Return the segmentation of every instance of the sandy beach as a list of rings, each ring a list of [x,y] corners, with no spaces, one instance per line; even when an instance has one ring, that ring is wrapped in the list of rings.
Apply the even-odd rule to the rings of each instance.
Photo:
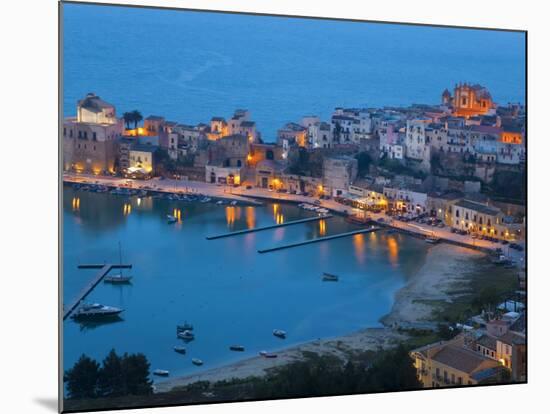
[[[427,254],[426,260],[422,267],[410,277],[405,286],[397,292],[394,304],[389,314],[383,317],[381,321],[385,327],[379,328],[367,328],[341,337],[321,339],[277,351],[278,358],[269,359],[259,356],[245,359],[234,363],[195,374],[175,378],[155,384],[155,392],[166,392],[176,387],[183,386],[199,381],[208,381],[213,382],[235,378],[241,379],[252,376],[264,376],[270,369],[303,359],[303,352],[314,352],[324,356],[330,354],[346,360],[350,353],[390,348],[407,338],[407,335],[393,328],[401,327],[420,326],[434,324],[431,320],[432,307],[421,302],[435,300],[452,300],[447,293],[454,283],[461,281],[473,264],[471,259],[483,256],[483,253],[470,249],[447,244],[440,244],[431,247]]]
[[[424,302],[435,301],[452,301],[451,296],[447,293],[457,283],[463,281],[466,275],[473,269],[474,263],[472,259],[484,256],[482,252],[458,246],[443,243],[430,247],[423,266],[413,275],[405,286],[397,292],[391,312],[382,318],[380,322],[389,327],[398,327],[429,326],[433,324],[432,317],[432,307]]]

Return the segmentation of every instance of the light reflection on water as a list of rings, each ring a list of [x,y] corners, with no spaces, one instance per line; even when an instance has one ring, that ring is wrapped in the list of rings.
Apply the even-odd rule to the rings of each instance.
[[[404,282],[407,269],[415,268],[422,262],[426,249],[425,243],[403,236],[391,238],[383,233],[358,235],[260,255],[257,249],[358,229],[339,217],[209,241],[206,236],[309,217],[314,214],[285,203],[267,204],[259,207],[243,206],[220,206],[209,203],[190,203],[142,197],[138,207],[137,197],[131,198],[64,189],[64,298],[68,303],[93,275],[95,271],[77,270],[77,264],[84,262],[118,262],[118,241],[122,244],[124,261],[132,263],[133,285],[123,286],[98,285],[87,300],[124,308],[121,322],[102,325],[82,326],[69,320],[64,323],[65,363],[70,366],[83,352],[100,360],[114,347],[119,352],[145,352],[153,368],[169,369],[175,375],[194,372],[255,354],[263,349],[274,349],[325,336],[335,336],[377,324],[378,319],[390,309],[394,293]],[[175,325],[184,320],[195,323],[197,338],[188,347],[188,355],[183,359],[171,350],[178,342],[175,336]],[[321,274],[326,271],[340,275],[339,283],[329,284],[321,282]],[[276,328],[287,330],[288,338],[284,343],[270,334]],[[232,343],[244,344],[246,352],[235,355],[226,348]],[[190,361],[194,356],[206,361],[202,368],[193,366]],[[182,223],[168,224],[165,217],[172,213]]]

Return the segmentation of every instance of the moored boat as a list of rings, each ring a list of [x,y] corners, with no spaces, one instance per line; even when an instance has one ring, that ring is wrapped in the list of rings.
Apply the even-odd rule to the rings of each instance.
[[[338,281],[339,279],[340,278],[336,275],[330,273],[324,272],[322,276],[322,280],[325,281]]]
[[[186,354],[186,348],[182,346],[174,346],[174,351],[181,354]]]
[[[131,282],[132,276],[127,275],[127,276],[121,274],[118,274],[114,275],[108,275],[104,277],[104,281],[105,283],[118,284],[127,284]]]
[[[270,353],[264,350],[259,352],[259,355],[265,358],[276,358],[277,356],[278,355],[274,353]]]
[[[425,239],[426,242],[432,244],[437,244],[440,240],[439,238],[431,236],[427,236]]]
[[[245,351],[245,347],[241,345],[233,345],[228,348],[233,351],[237,351],[241,352]]]
[[[177,333],[177,337],[186,341],[190,341],[194,339],[195,337],[195,336],[192,332],[188,330],[183,330],[185,331],[179,332]]]
[[[273,335],[282,339],[285,339],[286,337],[286,332],[282,330],[278,329],[274,329],[273,331]]]
[[[123,310],[123,309],[115,307],[103,305],[98,303],[94,303],[92,304],[83,304],[72,314],[71,318],[77,320],[94,320],[108,318],[118,316]]]
[[[167,215],[166,218],[167,216],[167,222],[170,224],[175,223],[177,222],[177,218],[175,216],[171,215]]]
[[[169,376],[169,371],[167,370],[157,369],[153,371],[153,374],[159,376]]]
[[[199,366],[203,365],[203,361],[202,360],[197,358],[193,358],[192,361],[193,364]]]

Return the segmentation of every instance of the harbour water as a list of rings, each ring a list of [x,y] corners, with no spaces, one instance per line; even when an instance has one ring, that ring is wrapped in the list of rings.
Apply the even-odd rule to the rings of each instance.
[[[291,204],[267,203],[261,206],[233,206],[121,196],[76,191],[66,185],[63,194],[64,301],[68,303],[94,274],[94,270],[77,270],[78,263],[119,262],[118,242],[122,244],[122,261],[133,264],[131,285],[119,286],[100,283],[86,300],[124,308],[122,321],[98,325],[77,323],[70,319],[64,322],[64,364],[66,370],[84,353],[100,360],[113,348],[118,352],[143,352],[151,362],[152,369],[169,369],[174,376],[193,373],[257,354],[261,350],[273,350],[322,337],[338,336],[366,327],[378,326],[378,320],[391,309],[394,294],[423,263],[428,246],[421,240],[398,234],[370,233],[264,254],[257,253],[257,249],[358,229],[340,217],[215,240],[206,240],[206,236],[304,218],[315,214]],[[188,355],[175,354],[173,346],[184,343],[176,337],[176,324],[186,320],[195,326],[196,339],[187,345]],[[341,276],[339,282],[323,282],[320,277],[324,271]],[[285,341],[272,336],[272,329],[283,329],[289,334]],[[175,213],[182,217],[179,223],[167,224],[166,215]],[[231,352],[229,345],[244,345],[246,352]],[[206,363],[201,367],[193,366],[190,358],[200,358]]]
[[[525,38],[522,33],[481,30],[472,30],[273,17],[67,4],[64,8],[64,84],[63,99],[65,116],[75,115],[77,100],[92,91],[117,107],[118,113],[138,109],[145,115],[161,115],[170,120],[192,125],[209,121],[214,116],[230,116],[236,108],[249,108],[265,141],[274,141],[277,130],[287,122],[298,121],[303,115],[316,114],[327,120],[335,106],[361,107],[404,106],[414,103],[439,103],[442,91],[462,81],[480,83],[488,88],[497,103],[524,102],[525,88]]]

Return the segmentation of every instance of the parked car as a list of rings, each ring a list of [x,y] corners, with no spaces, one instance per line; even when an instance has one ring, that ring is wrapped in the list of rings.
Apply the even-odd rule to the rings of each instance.
[[[251,185],[247,185],[246,188],[248,190],[252,189],[252,186]]]

